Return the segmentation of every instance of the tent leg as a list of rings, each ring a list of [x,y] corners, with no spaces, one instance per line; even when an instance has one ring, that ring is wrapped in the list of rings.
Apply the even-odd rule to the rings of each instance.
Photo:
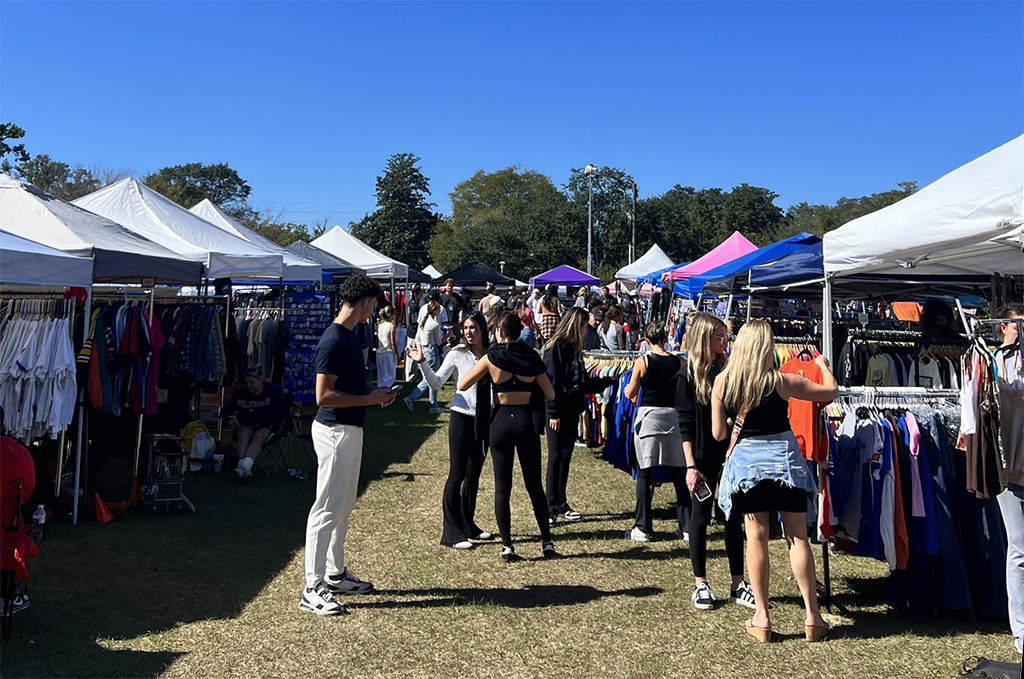
[[[728,298],[727,304],[724,315],[724,320],[728,321],[733,303],[734,298],[731,292]]]
[[[822,330],[822,353],[831,365],[833,360],[833,335],[832,312],[832,290],[831,277],[826,275],[823,291],[823,300],[822,305],[823,309]]]

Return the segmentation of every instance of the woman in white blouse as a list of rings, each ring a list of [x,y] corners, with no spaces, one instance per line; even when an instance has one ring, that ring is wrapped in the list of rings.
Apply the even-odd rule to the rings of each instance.
[[[475,384],[465,391],[459,389],[452,400],[449,428],[450,468],[443,495],[443,529],[441,544],[465,551],[474,547],[470,539],[489,540],[493,536],[479,528],[474,519],[480,476],[486,456],[490,405],[490,383],[485,380]],[[417,362],[431,388],[437,391],[456,372],[455,382],[470,371],[488,349],[487,324],[483,315],[477,310],[463,320],[463,342],[452,349],[436,372],[424,358],[422,347],[409,347],[409,358]]]

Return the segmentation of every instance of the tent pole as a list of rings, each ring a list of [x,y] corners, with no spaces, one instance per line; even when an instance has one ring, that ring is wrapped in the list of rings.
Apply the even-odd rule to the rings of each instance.
[[[823,290],[823,297],[822,352],[831,367],[833,358],[832,341],[833,336],[832,315],[832,276],[826,272]],[[823,577],[825,590],[823,598],[826,610],[832,612],[829,552],[830,541],[826,540],[822,542]]]
[[[748,293],[746,321],[749,323],[752,317],[753,295]],[[752,268],[748,272],[748,284],[747,289],[750,290],[752,283]]]
[[[732,293],[728,296],[727,304],[724,315],[724,320],[728,321],[734,298]]]
[[[82,452],[84,433],[84,419],[86,415],[85,402],[85,386],[80,384],[76,392],[78,396],[78,416],[75,473],[74,491],[72,513],[72,526],[77,525],[79,508],[80,476],[82,465]],[[92,285],[87,288],[85,308],[85,333],[88,339],[92,314],[91,304],[92,294]]]

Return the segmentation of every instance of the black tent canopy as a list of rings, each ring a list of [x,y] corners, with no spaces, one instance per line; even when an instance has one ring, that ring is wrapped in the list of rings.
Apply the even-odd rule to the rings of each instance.
[[[482,262],[474,261],[453,270],[432,280],[433,284],[441,284],[449,278],[453,279],[455,285],[463,287],[483,287],[488,283],[492,283],[498,286],[508,286],[515,285],[515,280],[496,271]]]

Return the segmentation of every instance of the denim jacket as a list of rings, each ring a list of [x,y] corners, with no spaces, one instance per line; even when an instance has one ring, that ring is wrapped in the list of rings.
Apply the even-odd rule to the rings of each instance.
[[[725,464],[719,492],[719,504],[727,518],[731,515],[733,494],[748,491],[761,481],[778,481],[786,486],[804,490],[810,495],[817,494],[817,484],[806,461],[800,453],[798,445],[792,431],[779,434],[743,439],[737,443]]]

